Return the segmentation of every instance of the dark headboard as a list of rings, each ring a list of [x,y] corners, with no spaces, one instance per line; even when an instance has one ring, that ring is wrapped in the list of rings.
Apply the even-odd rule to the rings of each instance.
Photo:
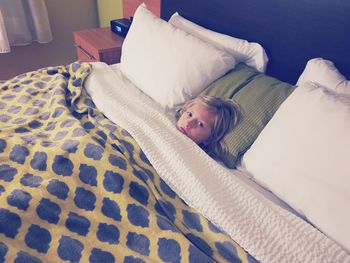
[[[186,18],[209,29],[261,44],[265,49],[269,59],[267,74],[288,82],[294,84],[303,70],[307,61],[311,58],[322,57],[333,61],[341,72],[350,80],[350,0],[161,0],[161,17],[167,21],[176,10]]]

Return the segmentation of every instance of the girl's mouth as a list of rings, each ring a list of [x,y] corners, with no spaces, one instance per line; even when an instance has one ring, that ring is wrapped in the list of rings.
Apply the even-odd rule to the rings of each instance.
[[[186,130],[182,127],[178,127],[178,130],[182,133],[186,135],[187,135]]]

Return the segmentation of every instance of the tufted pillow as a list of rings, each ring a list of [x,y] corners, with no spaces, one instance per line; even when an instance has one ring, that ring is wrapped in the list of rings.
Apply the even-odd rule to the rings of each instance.
[[[137,9],[133,18],[133,22],[123,43],[121,59],[121,71],[129,80],[163,107],[170,108],[181,104],[197,95],[208,85],[231,69],[236,65],[236,59],[229,53],[219,49],[175,27],[151,13],[143,3]]]
[[[280,105],[288,96],[293,91],[294,86],[268,76],[240,62],[234,69],[224,76],[214,82],[206,89],[201,93],[204,95],[218,96],[227,99],[232,99],[240,105],[241,113],[241,119],[237,126],[229,133],[225,136],[224,140],[229,149],[228,153],[222,160],[225,165],[230,168],[235,168],[241,157],[255,140],[258,135],[271,118]]]

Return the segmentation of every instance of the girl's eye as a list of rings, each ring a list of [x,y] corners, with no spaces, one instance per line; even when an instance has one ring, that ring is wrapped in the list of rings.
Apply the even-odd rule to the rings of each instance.
[[[191,112],[187,112],[188,117],[192,117],[192,113]]]
[[[202,122],[198,122],[198,126],[202,128],[204,127],[204,124]]]

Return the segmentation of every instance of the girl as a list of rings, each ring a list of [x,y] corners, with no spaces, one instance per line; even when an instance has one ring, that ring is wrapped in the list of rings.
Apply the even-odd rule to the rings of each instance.
[[[187,102],[178,112],[180,116],[176,124],[177,129],[195,142],[206,152],[215,159],[220,159],[227,153],[227,148],[225,144],[222,140],[227,133],[237,124],[239,117],[239,108],[237,104],[229,100],[224,100],[220,98],[211,96],[201,96]]]

